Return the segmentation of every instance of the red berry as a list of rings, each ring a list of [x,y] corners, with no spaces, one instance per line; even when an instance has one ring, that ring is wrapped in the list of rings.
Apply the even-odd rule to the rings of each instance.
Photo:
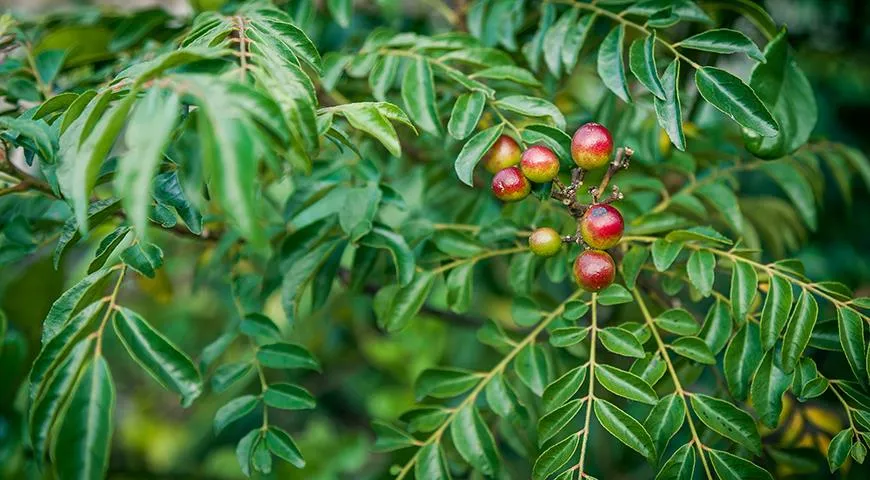
[[[535,145],[523,152],[520,167],[524,175],[533,182],[538,183],[545,183],[551,181],[558,175],[560,166],[559,159],[553,151],[545,146]]]
[[[482,161],[483,165],[489,172],[494,174],[504,169],[518,164],[521,159],[521,149],[514,139],[506,135],[501,135],[485,155]]]
[[[624,229],[624,221],[622,216],[618,210],[612,206],[607,204],[597,204],[589,207],[584,214],[580,221],[580,230],[581,236],[584,242],[591,247],[597,249],[607,249],[612,247],[618,243],[622,236]]]
[[[496,197],[503,201],[509,202],[521,200],[530,194],[531,187],[530,182],[517,167],[508,167],[496,173],[492,181],[492,190]]]
[[[576,259],[574,263],[574,272],[575,278],[580,287],[591,292],[597,292],[608,286],[614,281],[615,275],[615,267],[613,259],[607,252],[600,250],[594,250],[590,249],[582,252]]]
[[[538,256],[549,257],[555,255],[560,251],[562,244],[561,238],[557,231],[548,227],[543,227],[533,231],[529,238],[529,246],[531,251]]]
[[[598,168],[608,163],[613,152],[613,142],[611,134],[607,128],[597,123],[586,123],[577,130],[572,138],[571,153],[572,157],[576,165],[587,170]]]

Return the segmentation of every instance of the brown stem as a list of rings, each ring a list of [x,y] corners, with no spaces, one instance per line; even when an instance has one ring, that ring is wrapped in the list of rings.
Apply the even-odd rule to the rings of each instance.
[[[599,203],[599,199],[601,195],[606,189],[612,178],[619,170],[628,168],[630,163],[630,159],[635,151],[629,147],[619,147],[613,160],[610,164],[600,184],[596,187],[592,187],[589,192],[591,195],[593,204]],[[614,189],[614,195],[620,195],[618,189]]]

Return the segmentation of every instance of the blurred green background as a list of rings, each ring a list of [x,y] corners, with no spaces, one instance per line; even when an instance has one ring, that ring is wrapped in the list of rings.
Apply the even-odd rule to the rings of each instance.
[[[272,477],[294,479],[387,478],[390,462],[402,460],[402,455],[372,455],[370,419],[392,419],[412,405],[412,382],[421,369],[438,364],[465,365],[491,364],[497,355],[480,345],[466,323],[478,320],[458,316],[447,322],[428,317],[396,336],[381,336],[373,326],[371,298],[347,297],[340,291],[331,298],[325,315],[312,315],[294,332],[294,340],[306,345],[320,358],[325,374],[301,374],[295,379],[317,395],[318,409],[308,412],[282,412],[274,421],[293,433],[309,464],[302,472],[280,462]],[[215,436],[210,427],[215,410],[253,382],[222,394],[207,393],[191,409],[183,410],[172,395],[160,389],[122,353],[116,343],[107,346],[118,386],[117,415],[110,478],[242,479],[234,454],[235,440],[259,421],[255,415]],[[843,142],[870,153],[870,3],[866,0],[773,0],[761,2],[777,22],[787,26],[800,63],[814,87],[819,107],[819,119],[814,138]],[[0,478],[39,477],[27,468],[27,454],[17,441],[22,398],[18,389],[39,344],[41,321],[54,299],[84,272],[96,246],[91,244],[68,255],[58,272],[51,265],[50,246],[0,271],[0,306],[10,321],[10,331],[0,357]],[[230,281],[221,269],[210,269],[212,253],[201,244],[164,234],[156,239],[171,256],[156,280],[125,285],[121,294],[125,304],[141,312],[187,352],[200,352],[234,320],[230,288],[245,289],[245,272],[236,272]],[[804,245],[792,254],[805,262],[809,278],[838,280],[854,288],[857,296],[870,295],[870,192],[855,178],[853,203],[848,204],[837,191],[832,178],[827,178],[826,198],[817,231],[808,233]],[[358,45],[359,38],[380,22],[411,31],[427,24],[426,9],[415,1],[382,0],[359,10],[350,30],[322,24],[314,34],[317,43],[326,50]],[[85,3],[44,0],[3,1],[3,6],[35,13]],[[489,296],[478,300],[493,317],[510,309],[508,297]],[[158,3],[116,0],[108,3],[125,8]],[[609,438],[593,446],[593,454],[607,456]],[[169,1],[175,14],[191,11],[184,1]],[[734,27],[753,32],[751,25],[735,17]],[[265,306],[274,319],[281,318],[279,305]],[[747,184],[764,194],[770,183]],[[242,347],[225,358],[246,354]],[[851,472],[857,479],[867,472]]]

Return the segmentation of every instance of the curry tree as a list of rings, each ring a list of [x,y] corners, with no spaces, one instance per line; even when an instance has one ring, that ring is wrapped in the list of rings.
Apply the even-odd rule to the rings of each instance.
[[[160,385],[193,409],[208,397],[234,391],[234,397],[214,412],[214,433],[238,424],[232,439],[243,474],[268,473],[281,461],[303,469],[308,454],[288,432],[287,417],[303,423],[318,401],[308,386],[336,374],[314,354],[325,347],[298,332],[305,325],[329,330],[350,308],[354,327],[368,336],[426,342],[421,316],[454,324],[446,341],[474,345],[474,356],[448,355],[416,376],[413,408],[370,420],[377,452],[389,452],[383,469],[396,478],[590,478],[603,472],[636,473],[643,478],[767,478],[788,455],[764,444],[759,430],[777,427],[785,399],[821,399],[837,406],[846,422],[826,448],[830,471],[865,458],[870,429],[870,351],[865,340],[870,304],[839,283],[807,278],[801,262],[787,257],[818,224],[827,175],[848,200],[855,176],[870,186],[870,163],[857,150],[812,136],[817,116],[814,94],[788,43],[788,33],[752,2],[521,0],[427,1],[423,24],[389,20],[393,2],[313,1],[228,2],[219,9],[178,18],[159,10],[116,13],[82,9],[40,17],[2,17],[2,70],[0,260],[5,271],[49,255],[56,269],[75,264],[75,278],[47,311],[26,380],[3,390],[19,390],[20,442],[34,471],[55,471],[60,478],[102,478],[111,464],[113,430],[119,419],[116,371],[132,361]],[[211,290],[227,301],[214,338],[193,343],[161,331],[172,322],[133,309],[136,287],[186,261],[196,251],[195,289]],[[824,352],[849,368],[826,370],[815,362]],[[509,302],[507,315],[491,307],[498,297]],[[9,318],[8,349],[18,318]],[[747,185],[770,185],[763,197]]]

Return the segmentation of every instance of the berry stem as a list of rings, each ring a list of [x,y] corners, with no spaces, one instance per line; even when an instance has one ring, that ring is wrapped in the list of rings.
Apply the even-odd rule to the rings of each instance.
[[[617,149],[614,159],[610,164],[607,171],[602,179],[601,183],[597,187],[593,187],[589,190],[592,197],[592,204],[597,204],[601,195],[606,189],[614,175],[621,169],[627,169],[630,164],[630,159],[635,151],[629,147],[621,147]],[[618,189],[615,189],[613,196],[621,198]],[[606,203],[609,203],[618,198],[613,198]]]

